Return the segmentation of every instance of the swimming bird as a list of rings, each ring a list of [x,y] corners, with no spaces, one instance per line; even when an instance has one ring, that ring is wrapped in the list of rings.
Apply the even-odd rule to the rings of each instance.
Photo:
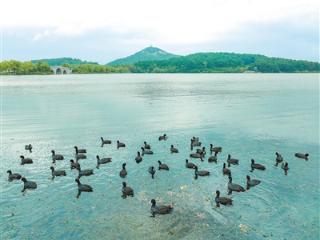
[[[97,160],[97,164],[96,168],[99,169],[99,166],[102,164],[106,164],[112,162],[112,158],[104,158],[100,159],[99,155],[96,156]]]
[[[279,163],[283,162],[283,157],[281,155],[281,153],[280,155],[277,151],[275,154],[276,154],[276,162],[275,166],[278,166]]]
[[[201,154],[197,153],[192,153],[188,156],[190,156],[190,158],[200,158],[201,161],[203,161],[203,156]]]
[[[85,154],[79,153],[75,155],[76,161],[79,161],[81,159],[86,159],[87,157]]]
[[[232,166],[231,165],[231,164],[236,165],[238,165],[239,164],[239,160],[238,159],[234,159],[230,157],[232,156],[229,154],[228,153],[227,164],[228,162],[228,167]]]
[[[121,176],[119,177],[125,178],[127,174],[126,167],[125,169],[126,163],[123,163],[122,165],[122,169],[119,174]]]
[[[25,177],[22,177],[21,180],[23,181],[24,185],[24,186],[21,192],[24,192],[28,189],[33,190],[31,189],[36,189],[37,187],[37,186],[36,182],[32,181],[28,181]]]
[[[213,162],[217,163],[217,153],[213,154],[215,155],[209,157],[208,160],[209,163]]]
[[[76,177],[75,182],[77,182],[78,188],[78,193],[76,197],[77,198],[79,198],[81,194],[81,192],[93,192],[93,188],[89,185],[85,184],[81,184],[80,180],[81,179],[77,178]]]
[[[136,163],[140,163],[143,159],[142,158],[139,151],[138,150],[137,155],[135,159]]]
[[[26,145],[25,146],[25,150],[28,150],[31,154],[33,146],[30,144]]]
[[[225,205],[231,205],[233,204],[233,200],[229,198],[225,197],[220,197],[220,192],[218,189],[216,192],[215,203],[216,201],[216,207],[220,207],[220,204]]]
[[[117,143],[117,149],[122,148],[120,147],[125,147],[125,144],[121,142],[118,140]]]
[[[308,160],[309,154],[307,153],[295,153],[295,157],[300,158],[306,160]]]
[[[66,174],[65,170],[55,170],[53,166],[50,167],[52,174],[52,180],[57,176],[66,176]]]
[[[251,179],[249,175],[246,176],[247,182],[247,187],[246,187],[248,191],[250,188],[251,187],[253,187],[261,183],[261,181],[256,179]]]
[[[148,171],[151,175],[152,179],[154,179],[154,175],[156,171],[154,167],[155,166],[150,166],[152,167],[149,167]]]
[[[195,179],[197,179],[199,175],[200,176],[209,176],[210,174],[210,172],[206,170],[204,170],[198,171],[198,167],[196,165],[195,170]]]
[[[101,138],[101,147],[103,147],[105,143],[106,144],[110,144],[113,142],[110,140],[105,140],[102,136]]]
[[[215,154],[221,153],[219,152],[222,152],[222,147],[214,147],[213,144],[210,144],[210,149],[211,155],[214,151]]]
[[[194,169],[196,166],[194,163],[190,162],[189,163],[187,158],[186,161],[186,165],[185,163],[186,168],[189,168]]]
[[[80,149],[76,146],[74,146],[76,153],[77,154],[82,153],[86,153],[87,152],[86,149]]]
[[[22,155],[20,156],[21,160],[21,165],[28,164],[32,164],[33,162],[34,161],[30,158],[26,158]]]
[[[148,149],[146,149],[143,147],[141,147],[142,153],[142,157],[145,153],[146,154],[152,155],[153,153],[153,151]]]
[[[151,149],[151,146],[149,144],[148,145],[146,141],[144,141],[144,148],[147,149]]]
[[[11,170],[7,170],[8,175],[9,174],[8,178],[8,182],[9,180],[10,182],[14,180],[20,180],[21,179],[21,175],[17,173],[12,173],[12,171]]]
[[[177,148],[176,148],[172,145],[171,144],[170,152],[173,153],[178,153],[179,152]]]
[[[285,175],[287,175],[289,169],[288,164],[286,161],[284,164],[282,162],[282,166],[281,166],[284,171]]]
[[[150,209],[152,216],[150,217],[155,217],[156,214],[168,214],[172,212],[173,208],[173,206],[171,205],[156,205],[156,201],[157,200],[153,199],[151,201],[152,206],[151,204],[151,211]]]
[[[227,168],[226,167],[226,163],[223,163],[223,175],[230,175],[231,174],[231,170]]]
[[[232,178],[230,173],[229,177],[228,190],[228,195],[232,194],[233,191],[238,192],[244,192],[245,190],[241,185],[232,183]]]
[[[264,165],[256,163],[255,163],[254,159],[251,159],[251,173],[252,171],[253,173],[254,169],[261,170],[265,170],[266,169]]]
[[[196,153],[200,154],[204,157],[205,157],[206,151],[205,152],[205,147],[202,147],[202,149],[198,149],[197,148]]]
[[[59,154],[55,154],[55,151],[54,150],[50,151],[52,152],[52,159],[54,164],[56,162],[54,161],[60,160],[64,160],[64,159],[63,155]]]
[[[126,198],[128,196],[134,197],[134,191],[131,187],[127,186],[126,182],[123,182],[122,185],[123,185],[122,190],[122,198]]]
[[[89,176],[94,174],[93,169],[87,169],[81,170],[81,168],[80,166],[78,170],[79,172],[78,178],[80,179],[80,177],[85,176]]]
[[[72,158],[70,161],[70,166],[71,170],[74,169],[75,169],[79,170],[80,169],[80,165],[77,161],[76,163]]]
[[[159,167],[158,169],[161,170],[169,170],[169,169],[168,165],[161,163],[161,161],[158,161]]]
[[[166,141],[168,137],[167,136],[166,134],[161,135],[163,136],[159,136],[158,140],[159,138],[159,141]]]
[[[193,149],[193,147],[201,146],[201,142],[199,142],[199,138],[193,137],[191,140],[191,145],[190,143],[191,149],[192,151]]]

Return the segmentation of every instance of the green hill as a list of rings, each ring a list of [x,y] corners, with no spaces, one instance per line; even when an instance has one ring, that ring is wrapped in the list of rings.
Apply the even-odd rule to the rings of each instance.
[[[320,64],[316,62],[269,57],[261,55],[251,54],[223,53],[197,53],[192,55],[183,56],[161,61],[150,61],[138,62],[133,65],[132,72],[141,73],[202,73],[225,72],[248,72],[278,73],[282,72],[286,73],[301,72],[320,72]]]
[[[127,57],[118,59],[108,63],[107,65],[113,66],[126,65],[130,65],[138,62],[145,61],[157,61],[170,59],[179,56],[164,51],[158,48],[154,47],[148,47],[134,54]]]
[[[31,60],[32,63],[37,63],[42,62],[46,63],[50,66],[60,66],[65,64],[72,65],[92,64],[99,64],[95,62],[84,61],[80,59],[65,57],[63,58],[57,58],[47,59]]]

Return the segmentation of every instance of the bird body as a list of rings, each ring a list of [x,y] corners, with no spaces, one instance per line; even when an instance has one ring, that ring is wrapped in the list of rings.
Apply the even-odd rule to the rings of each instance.
[[[18,173],[13,173],[11,172],[13,171],[9,170],[6,172],[10,175],[8,177],[8,181],[10,181],[10,182],[14,180],[20,180],[22,176]]]
[[[30,158],[26,158],[22,155],[20,156],[21,160],[21,165],[28,164],[32,164],[33,162],[34,161]]]

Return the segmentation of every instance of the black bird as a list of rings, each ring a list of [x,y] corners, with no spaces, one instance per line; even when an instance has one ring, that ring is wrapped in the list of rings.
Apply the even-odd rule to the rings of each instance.
[[[225,205],[232,205],[233,200],[229,198],[225,197],[220,197],[220,192],[218,189],[216,192],[215,203],[216,201],[216,206],[219,207],[220,207],[220,204]]]
[[[112,162],[112,158],[104,158],[100,159],[99,155],[96,156],[97,160],[97,164],[96,168],[99,169],[99,166],[102,164],[106,164]]]
[[[137,155],[135,159],[136,163],[140,163],[143,159],[142,158],[139,151],[138,150]]]
[[[226,167],[226,163],[223,163],[223,175],[230,175],[231,174],[231,170],[227,168]]]
[[[74,161],[74,160],[71,159],[70,162],[70,166],[71,170],[74,169],[75,169],[79,170],[80,168],[80,164],[79,163]]]
[[[150,209],[152,216],[150,217],[155,217],[156,214],[168,214],[172,212],[173,208],[173,206],[171,205],[156,205],[156,201],[157,200],[153,199],[151,201],[152,206],[151,204],[151,211]]]
[[[117,149],[124,147],[125,147],[125,144],[121,142],[118,140],[117,143]]]
[[[231,164],[236,165],[240,164],[239,163],[239,160],[238,159],[234,159],[230,157],[232,156],[229,154],[228,155],[228,160],[227,158],[228,167],[232,166],[231,165]]]
[[[81,179],[77,178],[76,177],[75,182],[77,182],[78,188],[78,193],[76,197],[77,198],[79,198],[81,194],[81,192],[93,192],[93,188],[89,185],[85,184],[81,184],[80,180]]]
[[[143,147],[141,147],[142,153],[142,157],[145,153],[146,154],[152,155],[153,153],[153,151],[148,149],[146,149]]]
[[[169,170],[169,169],[168,165],[161,163],[161,161],[158,161],[159,167],[158,169],[161,170]]]
[[[289,169],[288,164],[286,161],[283,165],[282,163],[282,166],[281,166],[284,171],[285,175],[287,175]]]
[[[52,180],[57,176],[66,176],[66,174],[65,170],[55,170],[53,166],[50,167],[52,174]]]
[[[25,145],[25,150],[29,151],[31,153],[32,152],[32,148],[33,148],[31,144],[27,144],[29,145]]]
[[[215,155],[209,157],[208,160],[209,163],[213,163],[211,162],[217,163],[217,153],[213,154]]]
[[[173,153],[178,153],[179,152],[177,148],[176,148],[172,145],[171,144],[170,152]]]
[[[154,167],[155,166],[150,166],[152,167],[149,167],[148,171],[151,175],[152,179],[154,179],[154,175],[156,171]]]
[[[190,158],[200,158],[201,161],[203,161],[203,157],[202,154],[196,153],[192,153],[188,156],[190,156]]]
[[[144,148],[147,149],[151,149],[151,146],[149,144],[148,145],[146,141],[144,141]]]
[[[37,187],[37,186],[36,182],[32,181],[28,181],[25,177],[23,177],[20,179],[24,182],[24,186],[21,192],[24,192],[28,189],[33,190],[31,189],[36,189]]]
[[[132,188],[128,186],[127,186],[126,182],[123,182],[122,185],[123,185],[122,190],[122,198],[126,198],[128,196],[134,197],[134,192]]]
[[[275,166],[278,166],[278,164],[283,162],[283,157],[281,155],[281,153],[280,155],[277,151],[275,154],[276,154],[276,162]]]
[[[256,179],[251,179],[249,175],[246,176],[247,182],[247,190],[251,189],[249,188],[252,187],[253,187],[261,183],[261,181]]]
[[[228,189],[228,193],[229,195],[232,194],[233,191],[238,192],[244,192],[245,190],[241,185],[232,183],[232,178],[230,173],[229,178]]]
[[[78,170],[79,172],[78,178],[80,179],[80,177],[85,176],[89,176],[94,174],[93,169],[89,169],[81,170],[81,166]]]
[[[196,165],[193,163],[188,161],[188,159],[186,159],[186,165],[185,163],[186,168],[195,169]]]
[[[106,144],[110,144],[113,142],[110,140],[105,140],[102,136],[101,138],[101,147],[103,147],[105,143]]]
[[[199,175],[200,176],[209,176],[210,174],[210,172],[206,170],[204,170],[198,171],[198,167],[196,165],[195,170],[195,179],[197,179]]]
[[[30,158],[26,158],[22,155],[20,156],[21,160],[21,165],[28,164],[32,164],[33,162],[34,161]]]
[[[6,172],[10,175],[8,177],[8,181],[10,181],[10,182],[14,180],[20,180],[21,179],[21,175],[17,173],[13,173],[11,172],[13,171],[9,170]]]
[[[307,153],[295,153],[295,157],[300,158],[306,160],[308,160],[309,154]]]
[[[122,169],[119,174],[121,176],[119,177],[125,178],[127,174],[126,167],[125,169],[126,163],[123,163],[122,165]]]
[[[205,147],[202,147],[202,149],[198,149],[197,148],[196,153],[201,154],[204,158],[206,154],[206,152]]]
[[[221,153],[219,152],[222,152],[222,147],[214,147],[213,144],[210,144],[210,149],[211,155],[214,151],[215,154]]]
[[[167,136],[166,134],[161,135],[163,136],[159,136],[159,141],[166,141],[168,137]]]
[[[55,151],[54,150],[50,151],[52,152],[52,159],[54,164],[56,162],[54,161],[60,160],[64,160],[64,159],[63,155],[59,154],[55,154]]]
[[[251,159],[251,172],[253,172],[255,168],[256,169],[261,170],[265,170],[266,169],[264,165],[256,163],[255,163],[254,159]]]
[[[76,146],[74,146],[76,153],[76,154],[81,153],[86,153],[87,152],[86,149],[80,149]]]

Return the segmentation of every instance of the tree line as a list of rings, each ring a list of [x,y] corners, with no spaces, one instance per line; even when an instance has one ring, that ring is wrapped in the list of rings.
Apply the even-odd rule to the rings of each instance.
[[[315,72],[320,72],[320,64],[316,62],[278,58],[272,58],[261,55],[249,54],[223,53],[199,53],[186,56],[176,57],[167,60],[153,61],[143,61],[130,65],[111,66],[107,65],[91,64],[93,63],[85,64],[63,64],[63,66],[71,68],[73,73],[81,74],[94,73],[216,73],[237,73],[248,72],[275,73]],[[0,62],[0,74],[14,74],[18,75],[37,74],[54,74],[47,62],[38,62],[34,63],[30,61],[23,62],[11,60]]]

